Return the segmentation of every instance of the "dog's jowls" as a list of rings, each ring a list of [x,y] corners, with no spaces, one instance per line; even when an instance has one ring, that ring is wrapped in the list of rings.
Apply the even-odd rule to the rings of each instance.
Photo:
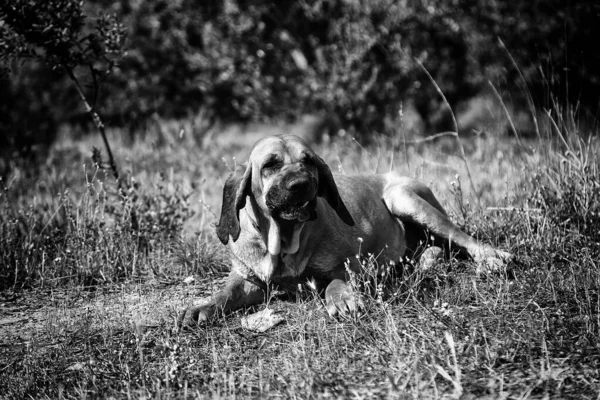
[[[238,166],[225,183],[220,221],[217,226],[217,234],[222,243],[229,245],[232,255],[232,269],[225,285],[208,303],[186,309],[179,320],[182,325],[188,327],[204,322],[218,312],[227,312],[264,301],[266,285],[277,284],[284,287],[312,279],[324,288],[327,310],[330,315],[355,311],[358,305],[347,283],[346,262],[354,272],[362,268],[355,254],[377,254],[380,262],[397,261],[407,253],[415,255],[420,242],[433,236],[435,246],[451,246],[461,250],[481,265],[502,265],[509,260],[510,254],[481,243],[457,228],[429,189],[418,181],[394,173],[355,175],[334,175],[320,157],[300,138],[290,135],[263,138],[254,145],[246,164]]]

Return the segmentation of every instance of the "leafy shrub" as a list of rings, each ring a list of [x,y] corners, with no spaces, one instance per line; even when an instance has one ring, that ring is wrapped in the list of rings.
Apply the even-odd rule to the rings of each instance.
[[[569,100],[580,99],[593,110],[597,102],[599,60],[595,51],[586,44],[597,34],[598,25],[589,20],[597,9],[591,2],[559,7],[549,0],[515,4],[505,1],[463,0],[457,3],[438,1],[401,3],[387,0],[352,2],[341,0],[312,0],[303,2],[260,0],[256,1],[198,2],[188,1],[172,2],[164,1],[122,2],[110,10],[122,16],[130,28],[129,56],[124,60],[116,74],[106,104],[110,114],[122,122],[143,119],[155,112],[168,117],[179,117],[197,113],[200,108],[208,109],[214,118],[243,121],[276,118],[295,118],[301,114],[322,111],[336,116],[344,127],[353,128],[360,134],[393,131],[400,104],[411,99],[430,129],[452,129],[448,115],[431,83],[414,59],[420,60],[441,88],[453,108],[491,81],[512,90],[520,72],[538,95],[537,104],[548,107],[548,89]],[[516,71],[505,49],[510,52],[521,71]],[[568,81],[577,86],[570,93],[566,89]],[[585,26],[578,26],[578,20],[589,21]],[[538,74],[540,62],[543,67],[543,75]]]
[[[426,130],[453,128],[448,115],[429,79],[415,60],[420,60],[444,93],[453,108],[487,85],[489,81],[512,92],[521,73],[535,96],[536,105],[547,107],[555,99],[547,93],[557,93],[557,98],[593,111],[597,105],[597,93],[600,88],[600,57],[592,46],[600,26],[597,22],[598,5],[590,1],[558,5],[550,0],[518,3],[504,1],[489,2],[482,0],[397,2],[389,0],[351,2],[344,0],[312,0],[301,2],[264,0],[244,1],[131,1],[110,2],[95,0],[84,4],[85,14],[73,14],[73,18],[55,18],[61,14],[40,8],[47,21],[55,21],[51,34],[61,31],[57,27],[89,29],[83,23],[85,15],[118,15],[128,30],[128,54],[110,76],[105,76],[107,86],[97,103],[113,124],[128,125],[136,132],[153,115],[178,118],[196,114],[202,109],[213,123],[218,119],[242,121],[295,118],[304,113],[322,112],[336,117],[342,127],[354,129],[358,134],[394,131],[400,105],[410,100],[427,123]],[[51,102],[64,87],[53,77],[54,84],[42,85],[31,107],[59,123],[74,115],[57,111],[63,102]],[[20,78],[5,82],[13,96],[2,100],[7,104],[34,84],[30,79]],[[2,45],[11,34],[1,23],[0,53],[9,54],[10,49]],[[1,112],[27,112],[27,106],[21,111],[0,105]],[[106,40],[94,40],[90,44],[106,45]],[[61,0],[60,4],[79,4],[73,1]],[[35,136],[35,128],[28,129]]]
[[[413,58],[418,57],[426,63],[452,98],[460,86],[465,96],[467,47],[465,33],[449,27],[444,8],[430,14],[422,5],[406,7],[381,0],[360,5],[342,1],[278,2],[268,1],[246,2],[230,1],[221,6],[188,1],[176,2],[141,2],[127,8],[127,20],[132,27],[129,56],[124,60],[114,78],[111,102],[106,105],[110,114],[125,122],[131,115],[136,120],[158,112],[166,116],[182,117],[204,106],[212,110],[214,117],[223,119],[254,120],[269,118],[295,118],[301,113],[323,111],[337,116],[344,126],[353,127],[358,131],[385,130],[385,116],[395,118],[402,100],[414,95],[420,99],[422,109],[427,108],[434,92],[417,81],[423,78]]]

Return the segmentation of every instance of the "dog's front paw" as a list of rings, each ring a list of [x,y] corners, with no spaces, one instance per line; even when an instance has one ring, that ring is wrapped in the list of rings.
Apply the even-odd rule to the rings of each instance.
[[[178,319],[178,328],[184,330],[191,329],[196,327],[207,323],[214,313],[214,304],[209,303],[204,305],[196,306],[192,306],[182,311]]]
[[[360,298],[356,297],[351,288],[342,280],[336,279],[330,283],[326,289],[325,297],[326,299],[326,308],[329,315],[333,317],[339,314],[342,315],[353,314],[363,308],[363,304]]]

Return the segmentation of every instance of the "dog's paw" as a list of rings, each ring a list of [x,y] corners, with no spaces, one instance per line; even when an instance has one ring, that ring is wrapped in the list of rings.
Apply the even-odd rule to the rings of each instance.
[[[327,311],[330,316],[354,314],[365,306],[362,302],[359,297],[355,296],[351,288],[342,280],[336,279],[327,286],[326,293],[326,307]]]
[[[187,330],[192,329],[205,324],[209,321],[210,317],[214,314],[214,307],[211,303],[198,306],[192,306],[182,311],[178,319],[178,328],[183,330]]]

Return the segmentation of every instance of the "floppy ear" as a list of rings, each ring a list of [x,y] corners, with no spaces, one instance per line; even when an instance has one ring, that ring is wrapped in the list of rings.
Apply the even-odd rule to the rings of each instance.
[[[316,162],[319,175],[319,184],[317,194],[318,196],[323,197],[336,212],[343,222],[350,226],[354,226],[355,223],[350,213],[343,202],[340,196],[332,174],[330,169],[327,165],[318,155],[316,158]]]
[[[223,244],[228,244],[230,234],[234,242],[238,239],[241,231],[239,220],[239,210],[245,206],[246,201],[246,197],[250,192],[250,184],[252,172],[251,164],[247,165],[238,165],[234,171],[230,175],[227,179],[223,191],[223,196],[221,214],[220,219],[216,227],[218,237]]]

